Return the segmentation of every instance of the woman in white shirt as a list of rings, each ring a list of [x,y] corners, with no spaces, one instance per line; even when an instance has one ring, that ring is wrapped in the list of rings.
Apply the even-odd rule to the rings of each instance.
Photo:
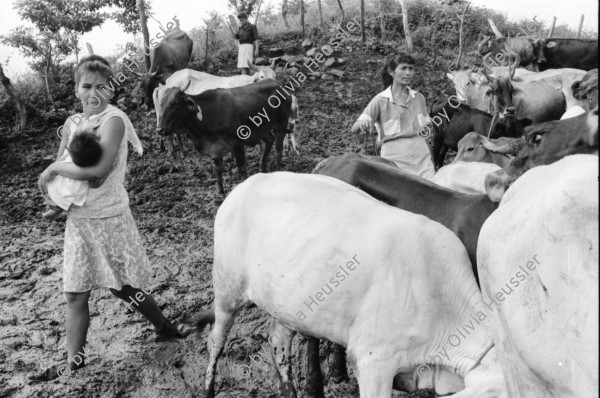
[[[389,57],[382,71],[382,78],[386,89],[372,99],[350,130],[355,134],[362,130],[373,131],[376,127],[379,140],[382,144],[381,157],[394,162],[400,169],[430,180],[435,174],[429,148],[423,136],[429,127],[430,122],[424,96],[413,90],[409,86],[414,76],[414,60],[411,56],[404,53],[399,53]]]

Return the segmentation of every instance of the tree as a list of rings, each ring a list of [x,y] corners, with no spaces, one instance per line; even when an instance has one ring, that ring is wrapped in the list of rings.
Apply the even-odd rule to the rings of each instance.
[[[366,41],[365,30],[365,7],[364,0],[361,0],[360,4],[361,16],[361,37],[362,43],[365,43]]]
[[[408,16],[408,12],[406,4],[406,0],[399,0],[402,9],[403,23],[404,31],[406,39],[408,49],[411,53],[413,50],[413,44],[409,26]]]
[[[235,9],[238,14],[242,12],[246,13],[249,17],[251,15],[254,10],[255,5],[256,7],[257,0],[228,0],[230,5],[231,6]]]
[[[301,18],[302,34],[305,35],[305,17],[304,0],[300,0],[301,10]]]
[[[114,12],[109,16],[112,18],[120,25],[126,33],[136,34],[140,32],[141,28],[138,7],[138,0],[97,0],[108,6],[114,6],[120,10]],[[144,1],[144,7],[147,14],[150,14],[151,7],[147,1]]]
[[[323,18],[322,9],[322,0],[317,0],[318,4],[319,14],[320,19],[320,23],[322,31],[325,31],[325,26]],[[360,0],[363,1],[365,0]]]
[[[144,43],[144,49],[150,49],[149,37],[149,33],[147,25],[147,18],[145,5],[143,0],[137,0],[138,4],[138,9],[140,25],[143,37]],[[149,51],[144,51],[144,55],[146,70],[150,72],[151,65],[151,61]]]
[[[54,106],[54,100],[50,88],[49,79],[52,75],[55,65],[64,60],[66,56],[72,53],[72,49],[69,40],[64,38],[60,33],[54,33],[48,30],[42,31],[36,31],[31,28],[19,27],[11,31],[9,35],[1,37],[3,43],[10,46],[17,48],[28,58],[32,58],[33,60],[30,65],[34,71],[41,73],[44,77],[49,101]]]
[[[260,8],[262,4],[263,0],[259,0],[258,6],[257,7],[257,11],[256,13],[254,25],[257,27],[258,20],[259,18]]]
[[[18,0],[15,4],[18,13],[21,17],[30,21],[41,31],[47,30],[54,34],[63,33],[67,36],[71,47],[75,54],[78,63],[79,48],[78,43],[81,35],[90,31],[95,27],[101,25],[108,16],[108,14],[98,11],[104,6],[104,2],[91,0],[86,1],[70,0]]]
[[[282,19],[286,28],[289,29],[290,27],[287,20],[288,4],[287,5],[288,0],[283,0],[281,9]]]
[[[26,108],[24,103],[20,97],[15,91],[13,87],[9,78],[5,76],[2,66],[0,64],[0,81],[7,91],[9,97],[15,101],[17,110],[17,120],[15,128],[17,133],[22,133],[25,129],[27,120],[26,115]]]
[[[342,5],[341,0],[337,0],[339,6],[341,10],[342,16],[340,23],[340,26],[343,26],[345,19],[345,15],[344,10]]]

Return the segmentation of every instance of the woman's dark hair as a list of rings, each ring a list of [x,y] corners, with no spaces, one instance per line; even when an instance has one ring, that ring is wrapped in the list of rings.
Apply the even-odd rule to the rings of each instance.
[[[112,75],[112,71],[109,62],[104,58],[98,55],[91,55],[81,59],[75,69],[75,80],[77,87],[80,80],[84,73],[91,72],[95,72],[99,73],[105,77],[109,82]]]
[[[100,160],[102,156],[102,149],[99,143],[99,137],[92,133],[88,132],[82,132],[76,134],[69,145],[68,149],[74,164],[80,167],[88,167],[96,165]]]
[[[571,86],[573,97],[578,100],[583,101],[587,99],[588,94],[598,89],[598,67],[586,73],[580,81],[575,81]]]
[[[393,83],[393,80],[389,73],[391,71],[395,70],[399,64],[404,63],[414,65],[415,61],[413,57],[405,53],[401,52],[396,54],[389,57],[381,71],[382,82],[385,89]]]

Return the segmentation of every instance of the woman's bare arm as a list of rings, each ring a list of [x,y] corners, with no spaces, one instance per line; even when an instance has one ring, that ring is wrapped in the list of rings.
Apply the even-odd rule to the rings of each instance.
[[[125,126],[122,120],[117,117],[113,117],[105,123],[100,132],[100,145],[103,151],[102,156],[97,165],[83,168],[70,163],[56,162],[51,166],[55,174],[78,180],[82,180],[99,179],[105,177],[110,171],[120,145],[125,133]]]

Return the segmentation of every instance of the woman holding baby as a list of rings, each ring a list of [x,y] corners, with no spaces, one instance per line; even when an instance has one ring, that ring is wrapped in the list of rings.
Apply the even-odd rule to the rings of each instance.
[[[111,98],[108,82],[112,75],[109,63],[102,57],[94,55],[81,60],[75,71],[76,95],[81,101],[84,113],[69,118],[65,123],[57,160],[43,171],[39,180],[39,186],[52,209],[43,216],[54,219],[61,208],[67,210],[64,250],[63,285],[67,303],[66,335],[67,345],[67,360],[71,369],[77,369],[85,364],[73,360],[78,352],[84,352],[89,321],[88,301],[92,288],[107,287],[116,296],[128,302],[135,300],[135,308],[153,324],[158,335],[155,341],[163,341],[183,337],[178,331],[163,315],[152,296],[141,290],[150,280],[150,265],[129,207],[129,198],[124,186],[127,157],[128,141],[140,155],[142,146],[127,115],[108,103]]]

